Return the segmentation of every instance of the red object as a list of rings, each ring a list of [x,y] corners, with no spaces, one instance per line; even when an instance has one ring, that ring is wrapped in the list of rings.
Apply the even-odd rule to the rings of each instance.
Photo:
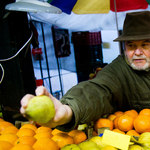
[[[43,80],[41,79],[37,79],[36,82],[36,86],[42,86],[43,84]]]
[[[119,12],[131,10],[144,9],[146,9],[148,6],[148,4],[146,0],[116,0],[116,12]],[[115,12],[114,0],[110,0],[110,10],[111,10]]]
[[[35,48],[37,49],[32,48],[32,53],[34,57],[36,53],[37,54],[42,54],[43,52],[42,53],[42,48]]]
[[[101,34],[100,30],[99,32],[72,32],[72,40],[73,44],[77,46],[78,45],[98,45],[102,44]]]

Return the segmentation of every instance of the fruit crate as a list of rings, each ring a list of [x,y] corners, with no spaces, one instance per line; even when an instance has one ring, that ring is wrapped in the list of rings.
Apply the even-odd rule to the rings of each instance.
[[[75,57],[76,63],[76,67],[78,79],[78,82],[84,81],[89,79],[89,75],[90,73],[95,71],[96,68],[101,67],[101,68],[105,66],[106,64],[103,63],[103,55],[102,50],[102,46],[101,44],[99,45],[74,45]]]
[[[99,32],[91,32],[85,31],[87,32],[72,32],[72,43],[77,46],[80,45],[98,45],[102,44],[101,34],[100,30]]]

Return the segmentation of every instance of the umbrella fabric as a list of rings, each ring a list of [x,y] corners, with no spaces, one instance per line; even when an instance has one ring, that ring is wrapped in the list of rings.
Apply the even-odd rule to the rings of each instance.
[[[149,3],[147,4],[150,4],[150,0],[145,0]]]
[[[59,8],[63,11],[62,12],[69,14],[71,14],[71,12],[73,8],[77,1],[78,0],[53,0],[50,4]]]
[[[109,13],[110,9],[110,0],[78,0],[72,10],[72,12],[74,12],[76,14],[94,14],[105,13]]]
[[[116,2],[116,10],[117,12],[121,12],[131,10],[143,9],[147,9],[148,7],[148,2],[146,1],[149,1],[150,3],[150,0],[145,1],[147,0],[115,0]],[[114,13],[115,11],[115,9],[114,0],[110,0],[110,11],[111,9]]]

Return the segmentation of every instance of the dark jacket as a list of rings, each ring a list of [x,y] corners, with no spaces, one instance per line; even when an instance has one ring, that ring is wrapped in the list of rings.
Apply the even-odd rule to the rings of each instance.
[[[84,123],[88,123],[94,121],[98,119],[104,115],[112,113],[118,110],[124,111],[132,109],[139,111],[144,108],[150,108],[150,72],[146,71],[138,71],[134,70],[128,65],[123,56],[120,55],[111,63],[98,72],[97,76],[94,79],[82,82],[73,87],[62,97],[61,101],[63,104],[67,104],[72,108],[74,115],[71,122],[65,125],[57,127],[61,130],[69,131],[79,124]]]

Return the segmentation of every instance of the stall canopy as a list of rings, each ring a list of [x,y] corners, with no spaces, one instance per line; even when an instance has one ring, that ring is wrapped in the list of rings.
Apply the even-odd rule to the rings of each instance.
[[[122,29],[124,19],[127,12],[139,11],[144,10],[150,10],[150,0],[68,0],[51,0],[50,4],[59,8],[62,10],[62,13],[60,14],[36,13],[32,13],[30,14],[32,19],[38,21],[55,25],[57,26],[75,31],[94,31],[107,30],[111,30]]]

